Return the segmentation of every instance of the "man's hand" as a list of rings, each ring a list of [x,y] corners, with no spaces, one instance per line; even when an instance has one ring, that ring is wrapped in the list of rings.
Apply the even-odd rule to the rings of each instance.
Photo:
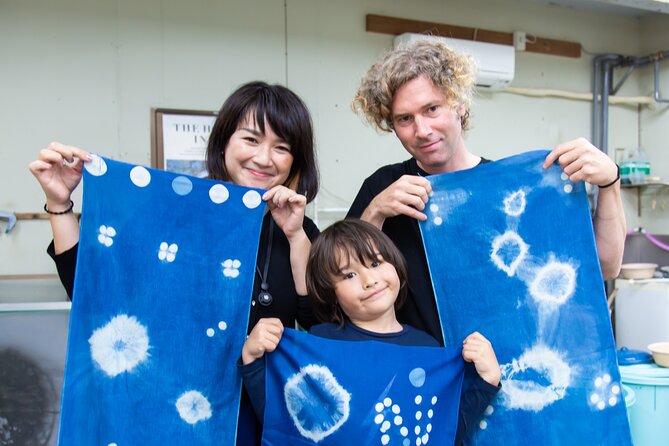
[[[380,229],[383,225],[386,218],[393,217],[399,215],[406,215],[421,221],[427,220],[427,216],[422,212],[432,191],[431,183],[425,178],[418,176],[408,175],[404,175],[376,196],[370,203],[360,217],[363,220],[373,224]]]
[[[617,176],[617,168],[614,162],[603,152],[590,143],[586,138],[579,138],[559,145],[549,153],[544,162],[543,167],[547,168],[557,160],[562,169],[569,177],[570,181],[574,182],[585,181],[591,184],[600,186],[609,184],[615,180]]]

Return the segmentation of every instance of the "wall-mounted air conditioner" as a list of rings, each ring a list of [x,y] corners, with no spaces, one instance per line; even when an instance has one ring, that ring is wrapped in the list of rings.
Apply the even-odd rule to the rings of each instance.
[[[395,37],[394,42],[395,46],[405,43],[409,43],[418,40],[440,41],[456,51],[468,53],[475,59],[478,67],[477,81],[476,82],[478,86],[485,87],[492,90],[500,90],[507,86],[513,80],[515,68],[515,50],[513,46],[488,43],[484,42],[457,39],[419,34],[405,33]]]

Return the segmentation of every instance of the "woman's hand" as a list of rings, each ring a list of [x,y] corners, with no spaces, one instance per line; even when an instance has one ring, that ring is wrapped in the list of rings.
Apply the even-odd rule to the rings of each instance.
[[[87,152],[79,148],[62,144],[57,142],[52,142],[48,147],[41,150],[38,159],[29,164],[29,169],[39,182],[46,195],[48,209],[55,212],[61,211],[68,208],[71,194],[81,180],[82,174],[83,162],[90,161],[91,157]]]
[[[266,201],[269,209],[275,222],[290,241],[303,233],[303,222],[307,201],[305,196],[299,194],[284,186],[280,185],[272,188],[263,194],[262,200]]]
[[[265,353],[274,351],[278,345],[282,336],[284,328],[279,318],[261,318],[257,323],[245,341],[242,351],[242,362],[245,366],[264,356]]]

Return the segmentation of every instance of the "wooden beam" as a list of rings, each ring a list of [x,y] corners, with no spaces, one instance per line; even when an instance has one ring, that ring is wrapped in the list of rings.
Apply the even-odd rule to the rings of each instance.
[[[438,23],[420,21],[370,14],[366,15],[366,31],[395,35],[406,33],[428,34],[453,38],[508,45],[513,45],[513,33],[503,32]],[[526,45],[526,51],[530,52],[576,58],[581,57],[581,47],[580,43],[530,36]]]

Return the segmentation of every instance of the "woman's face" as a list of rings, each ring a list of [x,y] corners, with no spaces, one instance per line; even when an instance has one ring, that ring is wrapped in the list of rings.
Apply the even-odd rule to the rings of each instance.
[[[270,189],[275,186],[284,184],[289,176],[293,160],[290,145],[275,134],[265,120],[265,129],[260,129],[251,114],[241,121],[237,129],[232,135],[225,150],[224,157],[225,165],[230,181],[238,185],[264,189]]]

